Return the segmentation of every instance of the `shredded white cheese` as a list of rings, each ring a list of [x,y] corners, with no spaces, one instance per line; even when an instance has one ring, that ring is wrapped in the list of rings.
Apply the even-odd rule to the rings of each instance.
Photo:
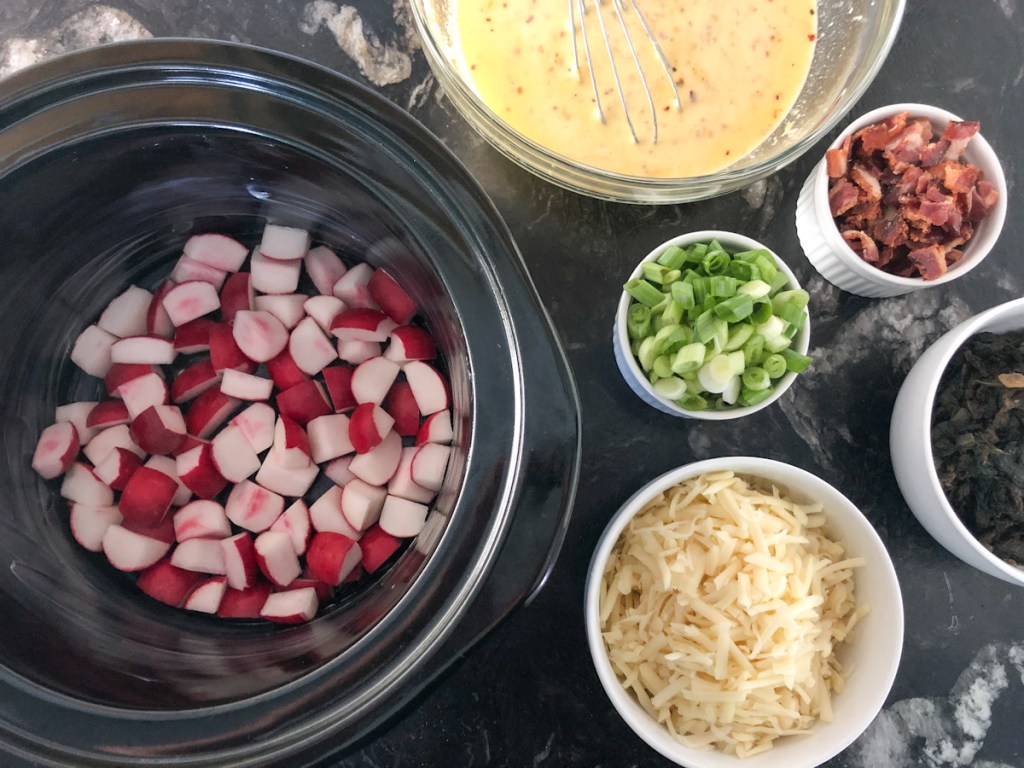
[[[825,519],[820,505],[794,503],[774,487],[761,489],[729,471],[703,475],[671,488],[648,503],[629,523],[613,549],[603,576],[600,607],[603,636],[611,663],[625,688],[633,693],[640,704],[686,746],[719,750],[745,757],[768,750],[779,736],[806,733],[817,719],[832,720],[831,695],[844,689],[843,671],[833,652],[869,608],[856,605],[853,569],[865,564],[862,558],[846,558],[843,547],[822,534]]]

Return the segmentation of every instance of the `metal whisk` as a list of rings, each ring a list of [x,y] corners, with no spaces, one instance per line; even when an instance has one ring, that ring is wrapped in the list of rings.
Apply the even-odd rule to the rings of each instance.
[[[600,8],[607,2],[612,5],[633,60],[633,64],[639,73],[642,86],[650,110],[653,132],[653,144],[658,142],[658,121],[651,88],[636,45],[623,13],[634,12],[642,26],[647,40],[653,49],[671,86],[677,111],[682,110],[682,105],[672,69],[656,37],[637,4],[637,0],[590,0],[593,12],[597,19],[605,46],[613,79],[634,143],[640,143],[630,112],[608,30]],[[579,73],[579,44],[578,37],[582,37],[582,44],[601,123],[607,122],[603,108],[587,32],[586,19],[588,13],[587,0],[568,0],[572,35],[573,59],[576,72]],[[577,13],[579,17],[581,35],[577,35],[576,23]]]

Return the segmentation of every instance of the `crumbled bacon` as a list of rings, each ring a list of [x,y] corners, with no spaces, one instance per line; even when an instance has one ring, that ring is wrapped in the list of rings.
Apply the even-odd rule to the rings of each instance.
[[[910,118],[909,113],[901,113],[858,130],[839,147],[826,152],[826,170],[830,179],[829,205],[843,238],[861,258],[890,273],[930,280],[939,277],[964,256],[961,247],[972,237],[975,225],[989,213],[998,201],[998,191],[984,178],[980,169],[962,160],[962,152],[980,127],[978,122],[951,121],[938,137],[927,118]]]

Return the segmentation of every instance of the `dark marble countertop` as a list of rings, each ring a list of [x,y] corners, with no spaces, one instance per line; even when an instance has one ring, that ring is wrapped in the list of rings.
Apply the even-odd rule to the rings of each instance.
[[[0,0],[0,77],[58,53],[103,42],[152,36],[210,37],[260,45],[305,57],[369,84],[427,124],[464,161],[504,214],[564,344],[580,388],[583,419],[582,475],[569,534],[553,574],[536,601],[512,615],[386,729],[321,766],[567,766],[614,768],[669,765],[633,735],[615,713],[599,685],[585,646],[581,593],[591,552],[608,518],[638,486],[672,467],[698,459],[744,453],[789,461],[834,483],[869,516],[889,548],[901,582],[907,615],[903,662],[884,711],[857,742],[829,764],[835,768],[931,768],[1024,766],[1024,591],[982,574],[950,555],[921,528],[902,500],[891,469],[887,433],[893,403],[906,371],[931,341],[973,313],[1024,294],[1024,204],[1017,188],[1020,126],[1024,120],[1024,5],[1015,0],[909,0],[901,31],[884,69],[852,113],[903,100],[932,103],[982,121],[984,133],[1002,159],[1010,190],[1009,213],[1001,239],[985,263],[959,281],[901,297],[877,301],[846,294],[823,280],[801,254],[794,224],[797,192],[827,141],[779,173],[742,191],[706,202],[661,207],[616,205],[587,199],[545,184],[504,159],[472,131],[445,99],[423,58],[404,0],[309,0]],[[812,294],[814,366],[778,404],[739,423],[701,423],[662,416],[633,396],[617,372],[609,338],[619,284],[642,254],[674,234],[705,228],[731,229],[763,241],[785,257]]]

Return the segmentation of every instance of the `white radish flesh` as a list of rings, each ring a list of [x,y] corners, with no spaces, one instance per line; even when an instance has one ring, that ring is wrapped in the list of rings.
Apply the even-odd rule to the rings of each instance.
[[[112,363],[152,364],[157,365],[169,364],[173,362],[177,354],[172,341],[158,336],[134,336],[120,339],[111,344],[110,353]]]
[[[371,485],[357,478],[344,485],[341,495],[341,510],[348,525],[356,532],[363,532],[378,521],[387,494],[386,490],[378,486]],[[343,529],[336,532],[349,534]],[[349,536],[356,539],[360,536]]]
[[[201,582],[189,593],[183,605],[186,610],[210,614],[216,614],[227,588],[227,582],[226,577],[216,576]]]
[[[418,485],[412,478],[412,461],[418,449],[414,447],[404,447],[402,451],[400,462],[386,488],[389,494],[420,503],[429,504],[435,496],[435,492]]]
[[[212,233],[192,235],[186,242],[183,249],[183,254],[190,259],[207,265],[219,270],[227,272],[237,272],[242,266],[248,254],[246,246],[231,238],[220,234]]]
[[[275,585],[279,587],[285,587],[297,578],[301,572],[301,566],[289,535],[284,532],[268,530],[257,537],[254,543],[256,553],[257,565],[266,577]]]
[[[416,437],[415,444],[420,445],[427,442],[443,444],[450,444],[454,438],[451,420],[451,414],[449,410],[443,410],[428,416],[421,425]]]
[[[336,485],[343,486],[356,477],[349,468],[351,462],[354,457],[350,455],[346,455],[332,460],[326,463],[323,468],[324,475],[335,483]]]
[[[225,563],[225,573],[228,585],[231,589],[242,590],[252,587],[256,582],[258,570],[253,539],[249,533],[241,533],[220,541]]]
[[[309,250],[310,240],[309,232],[302,229],[273,224],[269,224],[265,227],[259,251],[267,257],[278,261],[289,261],[303,259]]]
[[[227,570],[225,555],[219,539],[190,538],[180,543],[174,550],[171,556],[171,563],[177,567],[194,572],[215,575],[225,575]]]
[[[77,456],[80,447],[78,432],[74,425],[69,422],[60,422],[49,426],[43,430],[37,443],[31,463],[32,468],[44,479],[52,479],[63,474],[70,468]]]
[[[81,451],[94,467],[104,461],[111,452],[118,448],[127,449],[141,458],[145,457],[146,452],[132,440],[129,427],[125,425],[118,425],[100,431]]]
[[[55,407],[54,423],[69,422],[75,426],[79,439],[80,444],[86,444],[98,430],[87,426],[87,421],[90,413],[98,401],[78,401]]]
[[[99,318],[97,325],[104,330],[119,338],[143,335],[147,334],[147,316],[153,296],[148,290],[135,286],[130,286],[127,290],[111,301]]]
[[[183,542],[194,538],[221,539],[231,536],[231,528],[223,507],[215,501],[209,500],[196,500],[188,503],[176,511],[173,517],[173,522],[176,541]]]
[[[287,330],[293,329],[305,316],[304,304],[307,298],[305,294],[282,294],[280,295],[264,295],[256,296],[254,300],[254,309],[268,312],[278,318]]]
[[[280,321],[268,312],[256,310],[252,311],[241,311],[236,314],[232,332],[235,342],[246,357],[256,362],[266,362],[273,358],[287,346],[289,337],[288,331]]]
[[[379,445],[367,452],[355,455],[348,469],[360,479],[372,485],[379,486],[385,485],[394,474],[399,464],[402,452],[402,441],[400,436],[393,430],[387,433]],[[415,459],[413,465],[414,479],[415,477]]]
[[[398,375],[400,368],[398,364],[383,357],[375,357],[362,363],[357,366],[351,380],[352,393],[358,403],[374,403],[379,405],[384,399]]]
[[[332,289],[332,293],[351,307],[360,307],[378,309],[376,303],[370,295],[367,285],[375,270],[367,264],[361,263],[354,266],[341,276]]]
[[[373,341],[343,340],[339,339],[337,343],[337,350],[338,356],[342,361],[356,365],[370,359],[381,355],[381,344]]]
[[[347,270],[341,259],[332,251],[324,246],[319,246],[309,250],[304,259],[306,271],[318,292],[323,295],[332,295],[334,286]]]
[[[317,532],[330,532],[342,534],[353,540],[357,540],[361,537],[359,531],[348,521],[343,509],[343,489],[337,486],[333,486],[309,506],[310,523]]]
[[[169,392],[163,377],[159,374],[154,372],[133,379],[120,385],[117,390],[127,409],[132,420],[151,406],[168,404],[169,398]]]
[[[235,426],[227,426],[212,439],[212,454],[214,463],[219,473],[230,482],[238,483],[246,479],[258,471],[261,465],[260,459],[242,430]]]
[[[229,520],[238,526],[254,533],[259,533],[269,528],[283,512],[284,500],[281,496],[248,480],[243,480],[234,486],[225,505],[225,510]]]
[[[218,269],[188,256],[183,255],[178,261],[169,278],[175,283],[179,283],[191,281],[200,281],[209,283],[219,291],[224,283],[227,276],[227,271]]]
[[[91,506],[79,503],[71,503],[69,522],[72,535],[79,544],[88,551],[97,552],[102,551],[104,535],[109,527],[120,523],[124,519],[116,506]]]
[[[170,549],[170,543],[132,531],[118,524],[112,524],[105,531],[102,542],[102,549],[111,565],[119,570],[127,572],[135,572],[143,570],[159,561]]]
[[[257,473],[255,480],[261,486],[284,496],[295,497],[301,497],[307,492],[319,474],[319,467],[314,463],[310,463],[306,468],[290,468],[282,466],[279,458],[275,449],[271,448],[264,459],[260,469]]]
[[[389,495],[385,500],[381,512],[379,522],[381,529],[397,538],[409,538],[417,535],[423,528],[429,508],[426,505]]]
[[[284,261],[268,258],[257,247],[252,254],[250,278],[253,288],[257,291],[267,294],[291,294],[295,293],[299,280],[301,269],[302,261],[298,260]]]
[[[317,323],[320,328],[326,333],[330,333],[331,324],[334,318],[346,308],[341,300],[331,295],[311,296],[304,303],[304,312]]]
[[[215,311],[220,308],[220,299],[217,289],[209,283],[200,281],[187,281],[178,284],[163,297],[163,305],[173,325],[177,328]]]
[[[269,399],[273,390],[273,381],[269,379],[245,372],[232,369],[223,371],[220,387],[222,393],[240,400],[251,401],[263,401]]]
[[[308,505],[301,499],[296,499],[282,514],[269,530],[277,532],[282,532],[288,535],[294,551],[299,557],[305,553],[312,532]]]
[[[450,447],[434,443],[425,443],[417,449],[411,464],[412,479],[416,484],[435,492],[440,490],[451,451]]]
[[[119,338],[95,325],[89,325],[77,338],[70,354],[70,358],[81,370],[90,375],[102,378],[106,375],[112,364],[112,346]]]
[[[311,420],[306,427],[309,440],[310,454],[313,461],[319,464],[351,453],[354,449],[353,445],[349,436],[349,417],[344,414],[329,414]]]
[[[288,346],[289,354],[299,369],[308,375],[312,375],[318,373],[337,358],[337,353],[334,345],[313,318],[307,317],[298,323],[290,335]]]
[[[231,419],[230,423],[239,428],[246,437],[254,451],[261,453],[270,448],[273,443],[276,415],[273,408],[266,403],[256,402]]]
[[[318,609],[319,602],[315,589],[308,587],[300,589],[288,590],[270,594],[260,611],[260,616],[272,622],[286,624],[295,624],[310,621],[315,615]]]
[[[421,415],[428,416],[449,407],[448,387],[445,380],[438,371],[425,362],[419,361],[413,361],[403,365],[402,370],[411,388]]]

